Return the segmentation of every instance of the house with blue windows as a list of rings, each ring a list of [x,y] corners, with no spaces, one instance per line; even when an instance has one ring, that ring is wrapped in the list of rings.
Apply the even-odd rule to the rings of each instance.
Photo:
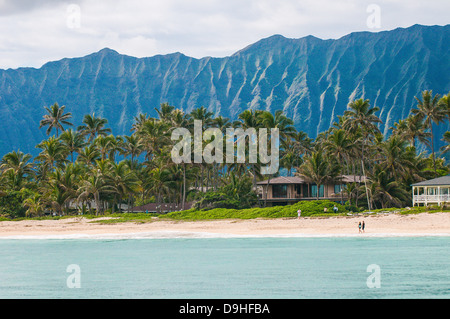
[[[448,175],[412,184],[412,192],[413,198],[412,200],[413,206],[428,206],[429,204],[442,206],[441,205],[450,203],[450,175]]]
[[[275,178],[268,179],[257,183],[259,190],[258,192],[260,201],[267,201],[267,206],[274,206],[291,204],[303,200],[309,200],[326,199],[338,202],[344,202],[348,200],[348,196],[345,190],[345,186],[350,183],[364,183],[364,177],[355,175],[342,175],[338,177],[334,183],[329,183],[321,185],[317,185],[309,182],[302,178],[297,176],[291,177],[280,176]],[[267,200],[265,199],[266,193],[267,188]]]

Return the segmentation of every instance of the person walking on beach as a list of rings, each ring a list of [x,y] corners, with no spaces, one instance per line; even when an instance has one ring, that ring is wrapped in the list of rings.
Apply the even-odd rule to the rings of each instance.
[[[365,223],[363,220],[362,225],[362,232],[364,232],[365,227]]]
[[[301,210],[300,209],[297,211],[298,215],[298,219],[300,219],[301,215]]]
[[[361,228],[362,226],[360,221],[358,226],[359,230],[359,233],[361,233]]]

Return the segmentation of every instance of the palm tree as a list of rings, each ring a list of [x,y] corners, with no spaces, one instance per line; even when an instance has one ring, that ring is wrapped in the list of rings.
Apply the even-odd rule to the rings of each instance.
[[[291,136],[295,144],[295,148],[297,149],[299,157],[300,156],[311,152],[313,148],[313,139],[309,138],[307,134],[308,133],[306,133],[302,131],[299,131]]]
[[[183,128],[192,129],[193,123],[191,119],[190,115],[185,114],[182,110],[175,109],[171,111],[170,119],[171,121],[171,126],[170,130],[178,128]],[[188,171],[187,167],[187,163],[182,162],[183,170],[183,182],[182,201],[182,206],[183,211],[185,207],[187,187],[187,176]],[[220,127],[218,123],[216,122],[214,123]],[[222,124],[226,125],[225,120]],[[219,118],[223,119],[221,116]]]
[[[262,123],[260,115],[263,111],[259,110],[255,110],[249,109],[251,110],[246,110],[239,114],[238,120],[233,122],[232,126],[236,128],[240,128],[244,130],[252,129],[252,128],[256,130],[262,127]],[[250,163],[251,169],[251,173],[253,176],[253,189],[256,190],[256,184],[258,173],[260,170],[260,164],[258,160],[257,163]],[[232,161],[236,163],[230,166],[241,169],[246,169],[243,167],[236,161]],[[249,146],[251,142],[252,144],[257,142],[249,140]],[[236,141],[237,144],[240,141]]]
[[[430,136],[431,138],[431,133],[427,131],[422,119],[418,116],[414,116],[412,115],[403,120],[400,120],[394,124],[394,128],[391,128],[394,134],[399,136],[409,141],[411,146],[415,147],[416,140],[430,147],[429,140]]]
[[[226,129],[231,127],[231,123],[232,124],[229,118],[224,117],[220,115],[219,116],[212,119],[212,121],[211,126],[219,128],[224,135],[226,134]]]
[[[65,131],[61,134],[59,138],[70,154],[71,156],[71,161],[73,164],[74,160],[73,153],[75,152],[79,152],[86,144],[84,137],[84,135],[77,131],[71,129]]]
[[[431,130],[431,144],[433,163],[434,168],[435,172],[435,176],[437,176],[436,164],[435,157],[434,144],[433,123],[438,124],[444,120],[446,116],[446,111],[443,106],[443,104],[439,103],[439,94],[433,95],[431,90],[427,90],[422,92],[422,100],[416,97],[414,98],[418,101],[417,108],[410,111],[415,115],[417,115],[420,119],[424,121],[425,126]]]
[[[42,150],[40,154],[36,158],[36,160],[41,161],[44,166],[48,169],[52,170],[55,166],[60,168],[66,161],[67,150],[59,139],[51,136],[48,140],[44,140],[39,144],[36,147]]]
[[[169,144],[170,140],[169,135],[169,124],[156,119],[150,118],[141,124],[139,129],[136,134],[140,138],[146,152],[146,158],[149,160],[153,158],[158,154],[159,154],[165,145]]]
[[[204,131],[212,125],[213,121],[213,113],[209,111],[203,106],[200,107],[195,109],[191,111],[189,115],[190,115],[191,127],[194,120],[198,120],[202,121],[202,131]],[[205,180],[204,176],[205,168],[207,165],[203,162],[199,164],[201,171],[200,181],[202,189],[202,191],[204,190]],[[203,144],[202,146],[202,151],[203,149]],[[204,141],[201,142],[204,143]],[[196,151],[195,149],[194,152]]]
[[[0,167],[0,171],[5,172],[9,170],[13,171],[15,175],[30,175],[33,173],[32,164],[28,161],[33,157],[29,154],[25,154],[20,151],[13,151],[4,155],[1,161]]]
[[[42,201],[42,195],[38,193],[36,193],[31,196],[26,198],[23,203],[25,208],[27,208],[26,212],[26,216],[30,217],[37,216],[41,216],[44,212],[44,205]]]
[[[169,191],[169,198],[172,194],[174,199],[173,203],[178,207],[178,203],[182,203],[181,204],[182,209],[184,209],[183,204],[183,186],[184,182],[183,178],[185,175],[184,168],[179,165],[171,165],[166,169],[168,169],[167,184]],[[172,208],[175,209],[175,207]]]
[[[351,151],[353,143],[348,134],[345,130],[341,129],[332,130],[332,134],[329,135],[327,140],[325,140],[323,146],[325,151],[326,151],[337,160],[340,165],[343,166],[344,162],[348,161],[351,155]]]
[[[226,177],[222,179],[223,186],[219,189],[227,195],[228,199],[234,200],[239,203],[239,208],[247,208],[252,206],[257,201],[257,197],[256,193],[252,189],[252,184],[250,179],[247,175],[242,178],[235,175],[234,172],[230,172]]]
[[[443,96],[439,101],[440,106],[443,108],[446,113],[448,119],[450,119],[450,91],[448,94]]]
[[[171,122],[172,118],[172,112],[174,111],[175,107],[170,105],[167,103],[163,103],[160,105],[160,109],[155,108],[160,120],[168,122]]]
[[[342,168],[344,167],[344,163],[349,161],[352,152],[352,148],[354,144],[349,137],[348,133],[342,129],[334,129],[328,137],[328,139],[323,142],[324,150],[332,157],[336,159],[338,164]],[[341,194],[341,202],[343,202],[343,192],[342,188],[340,192]]]
[[[387,171],[380,165],[376,164],[373,169],[370,175],[370,182],[369,186],[372,196],[373,200],[380,203],[382,208],[390,207],[394,206],[397,207],[401,207],[403,203],[408,200],[409,193],[396,181],[394,177],[390,177]]]
[[[447,144],[441,147],[441,152],[444,153],[448,153],[450,150],[450,131],[448,131],[443,134],[443,141]]]
[[[153,168],[149,173],[149,178],[150,188],[153,192],[155,194],[157,207],[157,212],[160,213],[161,211],[161,207],[163,199],[162,195],[168,191],[169,189],[168,185],[170,172],[161,162],[157,167]]]
[[[112,186],[106,183],[105,182],[105,177],[96,170],[94,169],[85,179],[81,180],[79,189],[79,193],[78,200],[86,200],[90,198],[94,199],[96,206],[96,215],[103,213],[101,202],[101,197],[100,197],[102,193],[110,193],[114,191]]]
[[[363,128],[366,139],[368,135],[373,134],[380,131],[379,130],[375,123],[381,123],[381,121],[375,114],[379,109],[378,107],[374,107],[370,108],[370,104],[369,100],[358,99],[358,100],[353,101],[348,104],[348,110],[344,112],[345,120],[343,124],[343,128],[351,132],[357,131],[359,128]]]
[[[296,173],[296,175],[300,176],[306,179],[308,182],[313,183],[317,186],[317,199],[319,199],[319,187],[329,182],[335,181],[339,174],[339,166],[337,165],[337,161],[333,158],[326,158],[321,150],[313,153],[305,158],[303,164],[301,165]]]
[[[405,177],[414,166],[415,148],[407,146],[407,141],[403,139],[397,135],[391,135],[386,141],[382,142],[381,147],[380,154],[383,154],[380,157],[380,164],[386,171],[392,177],[397,180],[401,177]]]
[[[200,107],[195,109],[191,111],[190,116],[191,120],[201,120],[203,125],[202,129],[204,130],[209,127],[212,123],[213,113],[209,111],[203,106]]]
[[[287,170],[287,176],[291,176],[292,170],[296,167],[300,166],[302,160],[298,153],[295,142],[293,139],[289,138],[290,139],[287,139],[281,143],[282,145],[280,155],[281,156],[280,161],[281,166]]]
[[[129,136],[124,136],[124,138],[119,145],[120,149],[120,153],[125,156],[131,156],[131,162],[133,166],[135,158],[139,156],[142,152],[144,148],[141,138],[134,134],[133,134]]]
[[[85,123],[77,128],[82,134],[90,136],[88,138],[88,142],[90,142],[98,135],[106,135],[111,132],[111,128],[105,128],[105,125],[109,122],[104,118],[96,117],[94,112],[92,116],[88,114],[84,116],[83,121],[81,122]]]
[[[72,126],[73,124],[68,121],[72,116],[71,112],[64,114],[65,106],[59,107],[58,103],[54,103],[50,108],[46,107],[45,108],[48,114],[45,114],[40,122],[39,128],[44,126],[48,126],[46,133],[48,136],[53,128],[55,128],[57,137],[59,134],[59,130],[64,131],[63,124]]]
[[[24,186],[24,181],[29,180],[34,173],[32,165],[29,161],[33,157],[29,154],[25,154],[20,151],[13,151],[4,155],[1,161],[0,168],[0,173],[8,178],[10,186],[14,189],[19,190]]]
[[[140,184],[134,172],[133,172],[125,161],[121,161],[118,163],[112,163],[110,174],[106,178],[106,182],[111,185],[113,189],[113,193],[118,197],[117,202],[119,206],[119,210],[121,210],[121,206],[122,200],[125,196],[135,194]]]
[[[377,107],[370,107],[370,103],[369,100],[358,99],[349,103],[348,106],[348,110],[344,112],[345,121],[342,126],[342,128],[352,134],[358,134],[358,130],[361,134],[362,139],[361,148],[361,166],[365,182],[366,184],[365,164],[365,154],[364,150],[369,138],[375,136],[376,133],[379,133],[379,130],[375,123],[381,123],[381,120],[374,114],[380,109]],[[366,185],[366,193],[369,211],[371,208],[369,196]]]
[[[69,163],[62,169],[57,169],[54,174],[55,178],[64,190],[69,193],[72,198],[76,196],[80,180],[83,174],[87,173],[88,171],[87,167],[79,163]],[[61,173],[58,172],[61,171]]]
[[[277,110],[274,115],[267,111],[260,112],[258,118],[259,126],[264,127],[262,128],[270,129],[274,128],[279,130],[280,139],[281,143],[294,136],[296,132],[293,121],[285,116],[282,110]],[[265,197],[264,206],[266,206],[267,199],[267,195],[268,187],[266,187],[265,192],[264,199]],[[271,174],[269,174],[268,185],[270,182]],[[273,150],[270,151],[273,152]]]
[[[263,111],[259,113],[258,118],[259,123],[260,121],[260,126],[269,129],[274,128],[278,128],[280,132],[280,140],[284,140],[288,138],[293,137],[297,132],[294,126],[293,120],[289,118],[284,114],[282,110],[277,110],[274,115],[267,111]]]
[[[79,153],[77,161],[79,161],[83,163],[92,167],[94,166],[96,161],[101,158],[101,154],[96,145],[92,144],[90,144],[82,149]]]
[[[116,138],[112,135],[104,136],[106,135],[100,135],[95,138],[93,142],[97,147],[100,152],[102,160],[106,160],[107,154],[115,153],[114,152],[118,147]],[[110,156],[111,160],[113,160],[115,156]]]
[[[65,210],[67,211],[69,205],[72,200],[76,197],[76,193],[78,188],[78,181],[80,174],[80,167],[71,163],[70,162],[64,169],[58,168],[53,172],[51,173],[49,178],[45,186],[44,193],[46,193],[45,197],[47,202],[57,213],[62,214]]]

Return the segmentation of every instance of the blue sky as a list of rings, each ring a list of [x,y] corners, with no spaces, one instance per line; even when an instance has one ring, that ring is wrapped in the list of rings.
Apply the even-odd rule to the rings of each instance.
[[[206,56],[222,57],[229,55],[262,38],[277,34],[293,39],[311,35],[324,39],[337,38],[354,31],[371,31],[375,32],[410,26],[414,24],[435,25],[449,24],[450,0],[433,0],[429,1],[407,0],[360,1],[354,0],[166,0],[75,0],[69,1],[47,0],[0,0],[0,68],[16,68],[22,66],[39,67],[46,62],[67,57],[83,56],[106,47],[114,49],[120,53],[140,57],[179,52],[198,58]]]

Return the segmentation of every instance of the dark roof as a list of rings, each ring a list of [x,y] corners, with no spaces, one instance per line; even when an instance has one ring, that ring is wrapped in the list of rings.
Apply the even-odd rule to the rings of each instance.
[[[307,183],[307,181],[301,177],[297,176],[292,177],[278,176],[280,177],[272,178],[270,180],[270,184],[302,184]],[[341,178],[342,178],[342,182],[347,183],[351,183],[355,181],[356,178],[356,182],[364,182],[364,178],[363,176],[353,175],[342,175]],[[259,185],[267,185],[269,180],[265,180],[257,183]]]
[[[450,187],[450,175],[446,175],[448,176],[444,176],[429,180],[416,183],[411,185],[412,186],[432,186],[449,185]]]
[[[144,205],[132,208],[133,213],[134,212],[147,212],[145,211],[152,212],[156,212],[157,210],[157,204],[155,203],[149,203]],[[162,203],[161,206],[161,211],[164,212],[176,211],[181,210],[181,205],[180,203],[178,207],[172,203]],[[185,210],[187,210],[191,208],[193,204],[192,202],[186,202],[185,205]]]
[[[343,182],[347,183],[360,182],[364,182],[365,180],[365,176],[355,175],[341,175],[342,181]]]
[[[300,184],[305,183],[305,180],[300,177],[290,177],[278,176],[280,177],[272,178],[270,180],[270,184]],[[269,180],[265,180],[257,183],[259,185],[264,185],[268,184]]]

